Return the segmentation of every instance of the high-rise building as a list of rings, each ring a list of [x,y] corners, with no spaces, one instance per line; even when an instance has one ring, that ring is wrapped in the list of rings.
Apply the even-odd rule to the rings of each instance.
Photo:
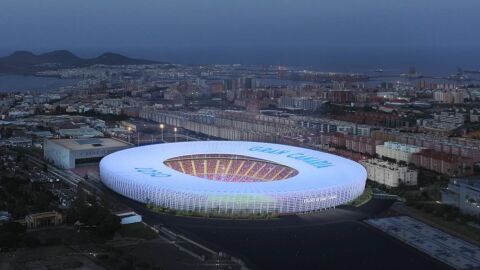
[[[245,89],[256,89],[257,85],[256,78],[254,77],[247,76],[240,78],[240,84],[239,82],[240,88]]]
[[[223,82],[223,86],[224,90],[228,91],[232,91],[237,89],[237,84],[236,80],[232,79],[224,79]]]
[[[461,89],[456,89],[458,90],[438,90],[434,92],[434,100],[440,103],[449,104],[463,104],[466,97],[466,95],[465,91]]]

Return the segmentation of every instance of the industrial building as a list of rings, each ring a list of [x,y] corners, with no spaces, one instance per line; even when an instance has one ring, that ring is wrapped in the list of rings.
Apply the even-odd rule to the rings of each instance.
[[[128,143],[119,140],[108,138],[89,138],[87,139],[68,139],[46,140],[44,144],[44,158],[49,161],[53,162],[57,166],[64,169],[73,169],[79,164],[97,162],[105,156],[114,152],[131,147]]]

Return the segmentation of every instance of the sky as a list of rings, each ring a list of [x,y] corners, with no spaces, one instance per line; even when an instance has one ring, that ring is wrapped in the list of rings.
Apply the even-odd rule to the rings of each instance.
[[[445,64],[475,66],[479,61],[480,35],[478,30],[480,25],[480,1],[474,0],[155,0],[0,0],[0,55],[5,55],[16,50],[27,50],[41,52],[57,49],[68,49],[81,56],[91,56],[107,51],[125,53],[132,56],[179,62],[281,62],[310,65],[321,61],[333,64],[353,59],[353,66],[370,58],[373,65],[382,65],[381,59],[396,53],[396,65],[408,65],[409,56],[417,65],[423,62],[439,61],[438,55],[448,55]],[[461,59],[455,62],[453,56]]]

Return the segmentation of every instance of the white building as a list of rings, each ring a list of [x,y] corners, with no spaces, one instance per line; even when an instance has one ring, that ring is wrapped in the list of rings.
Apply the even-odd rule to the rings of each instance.
[[[71,169],[76,167],[76,165],[83,163],[98,162],[103,157],[114,152],[128,148],[130,145],[119,140],[107,138],[92,138],[88,139],[68,139],[46,140],[44,146],[44,155],[45,159],[53,162],[57,166],[64,169]]]
[[[464,113],[458,112],[442,112],[439,114],[434,114],[433,117],[436,120],[440,122],[450,123],[455,124],[459,126],[463,125],[465,121],[466,116]]]
[[[104,99],[103,101],[103,104],[106,106],[117,107],[121,107],[124,103],[122,99],[116,98],[112,98],[108,99]]]
[[[282,108],[292,110],[298,110],[296,109],[307,111],[315,111],[322,107],[323,106],[325,102],[321,100],[307,98],[305,97],[293,97],[283,96],[279,98],[278,103],[278,108]]]
[[[388,99],[392,99],[397,98],[399,97],[399,93],[397,92],[390,91],[386,92],[385,91],[381,92],[377,92],[377,97],[380,97]]]
[[[122,225],[129,224],[138,223],[142,222],[142,216],[133,211],[124,211],[122,212],[121,212],[113,213],[120,218],[121,222]]]
[[[470,122],[480,122],[480,109],[471,109],[469,114]]]
[[[376,154],[380,157],[385,157],[389,158],[394,159],[398,162],[399,161],[403,161],[407,163],[411,163],[412,159],[412,154],[420,152],[420,151],[425,148],[412,145],[405,144],[394,142],[388,141],[381,145],[376,145]]]
[[[433,118],[421,119],[417,119],[417,125],[430,130],[445,131],[449,131],[457,128],[463,125],[467,117],[467,113],[458,112],[452,111],[447,111],[436,114],[438,113],[433,114]]]
[[[370,159],[368,160],[359,162],[367,169],[368,179],[375,182],[391,187],[397,187],[401,185],[413,186],[417,185],[418,171],[410,169],[406,166],[402,166],[395,163],[391,163],[378,159]]]
[[[375,129],[371,127],[373,126],[365,125],[357,125],[356,127],[356,131],[355,135],[362,136],[370,137],[368,136],[370,136],[373,129]]]
[[[458,90],[441,90],[435,91],[433,96],[435,101],[440,103],[451,104],[463,104],[466,97],[466,95],[465,91],[461,89],[456,89]]]

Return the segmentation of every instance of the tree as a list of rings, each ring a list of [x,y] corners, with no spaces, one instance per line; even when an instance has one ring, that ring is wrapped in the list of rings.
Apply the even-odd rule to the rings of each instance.
[[[114,233],[119,230],[121,226],[120,222],[120,218],[116,216],[111,214],[109,210],[99,203],[97,202],[95,197],[92,197],[80,192],[78,198],[74,202],[73,206],[67,217],[70,223],[74,222],[78,220],[87,225],[96,227],[97,233],[102,236],[108,238],[113,237]]]
[[[102,222],[98,225],[97,229],[98,233],[105,236],[109,238],[113,237],[114,233],[120,229],[121,227],[120,219],[117,215],[109,214],[104,217],[104,218]]]
[[[26,230],[26,228],[19,223],[17,222],[10,222],[6,223],[0,227],[0,247],[3,248],[12,248],[17,246],[24,234]]]

